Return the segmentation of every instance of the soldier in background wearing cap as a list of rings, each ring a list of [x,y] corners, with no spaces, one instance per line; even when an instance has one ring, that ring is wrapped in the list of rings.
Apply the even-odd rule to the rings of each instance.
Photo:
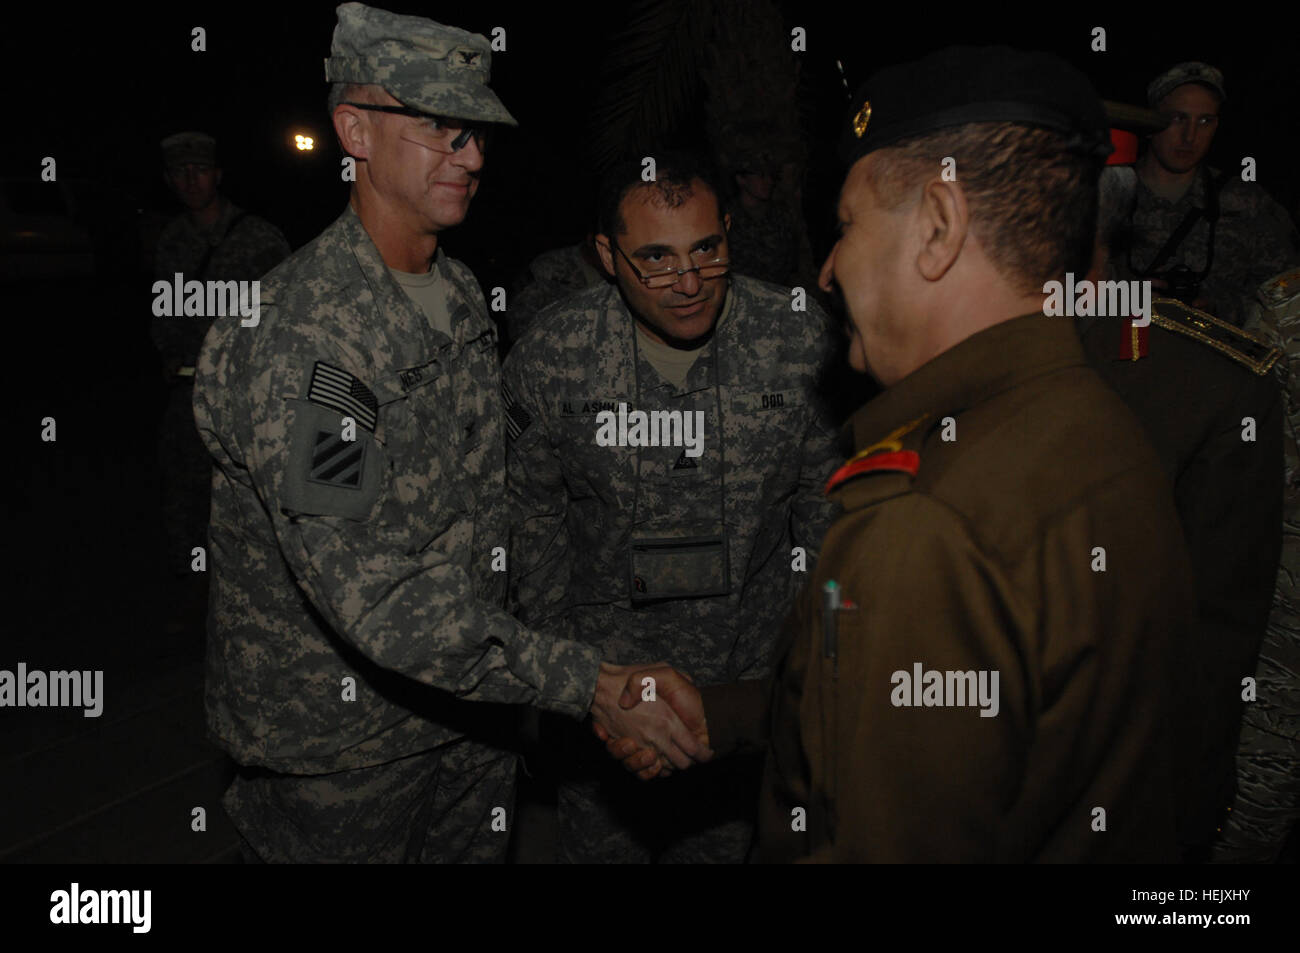
[[[828,531],[813,578],[791,614],[769,691],[771,739],[760,811],[763,860],[896,861],[1153,861],[1177,859],[1175,820],[1184,757],[1174,743],[1183,685],[1168,675],[1183,665],[1178,643],[1190,626],[1191,571],[1167,482],[1136,418],[1087,365],[1072,323],[1042,314],[1044,282],[1088,270],[1095,234],[1099,157],[1108,152],[1104,111],[1086,78],[1054,56],[994,48],[952,48],[919,61],[882,70],[858,92],[847,138],[851,167],[838,204],[842,232],[823,269],[823,284],[840,286],[852,321],[852,361],[887,387],[851,422],[860,451],[830,480],[827,493],[847,511]],[[720,753],[763,735],[753,682],[702,692],[711,746]],[[666,675],[658,691],[684,713],[700,709],[700,694]],[[625,767],[653,773],[648,751],[626,757]],[[614,756],[627,756],[633,746],[610,742]],[[948,157],[955,160],[955,182],[943,175]]]
[[[1214,662],[1198,670],[1210,678],[1194,693],[1200,701],[1187,728],[1199,749],[1188,788],[1184,792],[1181,837],[1184,860],[1204,861],[1232,798],[1235,753],[1242,720],[1242,678],[1253,674],[1273,596],[1282,526],[1282,403],[1271,371],[1281,352],[1242,330],[1172,299],[1154,298],[1150,327],[1136,327],[1131,320],[1094,316],[1078,318],[1079,334],[1090,363],[1140,420],[1166,471],[1186,538],[1196,581],[1196,631],[1184,642],[1187,649],[1203,653]],[[1123,227],[1137,181],[1130,167],[1110,166],[1102,173],[1097,253],[1092,280],[1116,277],[1101,273],[1112,236]],[[1251,420],[1247,440],[1244,421]]]
[[[490,51],[484,36],[350,2],[340,6],[327,71],[334,128],[344,149],[358,161],[349,204],[337,221],[263,280],[261,324],[216,323],[200,359],[194,411],[215,464],[211,537],[214,593],[207,664],[207,711],[210,730],[242,767],[224,802],[251,855],[267,861],[494,861],[504,859],[513,809],[515,758],[494,729],[507,707],[466,702],[528,703],[581,718],[590,712],[614,732],[636,736],[683,767],[708,753],[663,703],[651,705],[643,718],[616,705],[628,670],[602,664],[597,650],[552,633],[528,630],[505,612],[504,454],[494,328],[473,274],[439,249],[440,232],[463,221],[477,188],[489,128],[515,122],[487,85]]]
[[[282,233],[268,221],[241,209],[217,191],[223,174],[217,160],[216,139],[202,132],[181,132],[161,140],[165,181],[186,210],[162,231],[155,252],[155,277],[171,282],[178,272],[185,280],[256,280],[291,253]],[[174,631],[201,620],[204,574],[191,572],[192,548],[204,544],[208,513],[211,461],[195,429],[192,404],[194,369],[202,342],[211,324],[211,316],[153,316],[151,326],[153,340],[160,353],[169,394],[160,429],[159,456],[167,571],[173,579],[175,602],[168,624]],[[197,619],[189,618],[197,605]]]
[[[1219,124],[1221,105],[1227,99],[1221,71],[1201,62],[1184,62],[1163,73],[1148,86],[1147,103],[1171,117],[1170,125],[1152,137],[1136,168],[1140,183],[1130,213],[1131,224],[1112,246],[1112,264],[1122,279],[1148,278],[1169,297],[1176,298],[1240,327],[1257,288],[1263,280],[1291,265],[1300,264],[1295,228],[1283,209],[1257,183],[1241,181],[1240,168],[1212,169],[1206,159]]]

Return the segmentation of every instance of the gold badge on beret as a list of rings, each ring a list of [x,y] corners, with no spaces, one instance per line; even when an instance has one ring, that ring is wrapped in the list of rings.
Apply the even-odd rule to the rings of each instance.
[[[872,109],[870,101],[868,99],[853,118],[852,126],[856,137],[860,139],[866,132],[871,116]]]

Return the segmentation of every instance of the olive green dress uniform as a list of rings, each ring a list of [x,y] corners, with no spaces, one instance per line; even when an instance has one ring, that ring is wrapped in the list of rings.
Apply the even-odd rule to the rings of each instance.
[[[1184,703],[1168,674],[1188,666],[1179,648],[1191,625],[1191,569],[1161,464],[1129,410],[1087,365],[1073,325],[1032,314],[984,330],[925,364],[858,412],[852,424],[863,457],[834,477],[829,495],[846,509],[827,534],[813,579],[791,614],[784,656],[772,679],[770,749],[759,816],[762,860],[888,861],[1160,861],[1176,859],[1175,815],[1180,781],[1174,728]],[[892,673],[924,669],[999,672],[998,714],[985,718],[977,707],[895,707]],[[821,587],[831,579],[857,608],[836,610],[836,655],[827,654]],[[943,440],[947,418],[955,425],[955,440]],[[797,830],[797,807],[805,811],[806,830]]]
[[[1282,501],[1282,403],[1271,370],[1280,352],[1226,322],[1170,299],[1155,299],[1150,327],[1136,330],[1127,319],[1099,318],[1080,328],[1089,362],[1140,419],[1171,483],[1195,572],[1198,641],[1214,658],[1191,731],[1203,742],[1192,789],[1186,795],[1184,846],[1200,850],[1210,843],[1232,799],[1235,755],[1242,714],[1242,679],[1253,674],[1272,601],[1281,537]],[[1243,439],[1247,418],[1253,422],[1253,438]]]

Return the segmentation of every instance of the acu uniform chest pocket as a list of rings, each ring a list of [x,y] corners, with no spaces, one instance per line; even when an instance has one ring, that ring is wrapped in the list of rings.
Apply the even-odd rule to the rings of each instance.
[[[629,568],[629,596],[633,605],[665,599],[728,595],[730,589],[727,539],[720,535],[686,537],[634,537],[630,545]]]

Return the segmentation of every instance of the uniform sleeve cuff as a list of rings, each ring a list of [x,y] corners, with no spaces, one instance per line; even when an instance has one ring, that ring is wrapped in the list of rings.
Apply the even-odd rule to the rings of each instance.
[[[595,694],[601,661],[601,653],[596,647],[573,640],[555,637],[551,639],[551,644],[542,673],[543,678],[539,688],[538,707],[568,715],[576,719],[584,718],[590,710]]]

